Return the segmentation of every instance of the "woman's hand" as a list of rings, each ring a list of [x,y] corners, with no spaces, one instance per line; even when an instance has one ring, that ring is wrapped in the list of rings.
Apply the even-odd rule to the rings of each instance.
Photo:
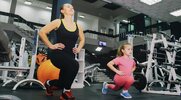
[[[119,71],[119,69],[116,73],[121,76],[125,75],[124,74],[124,72],[123,71]]]
[[[80,49],[79,48],[75,48],[75,46],[72,50],[74,54],[76,54],[80,52]]]
[[[53,50],[57,49],[61,50],[65,48],[65,45],[61,43],[57,43],[55,44],[50,46],[49,48]]]

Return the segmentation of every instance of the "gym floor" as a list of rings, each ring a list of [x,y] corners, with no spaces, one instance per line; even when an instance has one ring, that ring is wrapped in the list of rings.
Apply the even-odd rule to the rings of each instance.
[[[60,95],[60,91],[55,91],[54,96],[50,97],[45,96],[45,91],[41,88],[37,86],[29,87],[18,87],[16,91],[12,91],[12,86],[9,86],[3,87],[1,85],[0,90],[0,96],[3,95],[12,95],[17,97],[21,99],[22,100],[59,100]],[[122,91],[120,91],[114,92],[116,91],[108,91],[110,92],[106,95],[103,95],[101,92],[102,84],[93,84],[90,86],[86,86],[82,89],[73,89],[73,93],[76,98],[76,100],[121,100],[125,99],[118,94]],[[156,94],[140,93],[133,87],[131,87],[130,92],[133,98],[131,99],[138,100],[174,100],[180,100],[181,98],[180,96],[174,96],[166,95]],[[14,99],[1,99],[0,97],[0,100],[16,100]]]

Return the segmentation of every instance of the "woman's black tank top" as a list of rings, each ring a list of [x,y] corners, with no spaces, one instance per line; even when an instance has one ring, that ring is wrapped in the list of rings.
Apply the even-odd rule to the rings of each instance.
[[[56,30],[56,39],[57,37],[56,43],[63,43],[65,46],[66,47],[62,50],[60,51],[68,53],[72,55],[74,55],[72,49],[73,48],[74,48],[78,38],[78,34],[79,32],[77,24],[76,25],[76,30],[74,31],[70,31],[67,29],[66,28],[64,25],[62,20],[60,18],[61,22],[61,23],[60,27]]]

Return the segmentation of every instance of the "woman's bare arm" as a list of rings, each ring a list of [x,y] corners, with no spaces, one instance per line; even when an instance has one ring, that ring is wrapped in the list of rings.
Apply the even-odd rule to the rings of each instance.
[[[45,44],[46,46],[52,49],[53,47],[53,45],[49,40],[47,36],[47,34],[48,34],[53,30],[57,29],[60,25],[61,23],[60,19],[57,19],[53,21],[41,28],[39,32],[39,35],[42,40]]]
[[[79,42],[78,46],[76,50],[74,48],[73,52],[75,53],[79,53],[80,51],[83,47],[85,43],[85,37],[83,32],[83,28],[79,25],[78,24],[79,34]]]

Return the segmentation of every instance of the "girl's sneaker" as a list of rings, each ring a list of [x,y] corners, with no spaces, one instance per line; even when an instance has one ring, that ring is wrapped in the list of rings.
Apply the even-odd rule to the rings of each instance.
[[[129,99],[133,97],[128,93],[130,92],[125,92],[124,94],[123,92],[119,94],[125,98]]]
[[[107,94],[108,90],[107,86],[106,88],[107,82],[104,82],[103,85],[102,90],[102,94]]]

